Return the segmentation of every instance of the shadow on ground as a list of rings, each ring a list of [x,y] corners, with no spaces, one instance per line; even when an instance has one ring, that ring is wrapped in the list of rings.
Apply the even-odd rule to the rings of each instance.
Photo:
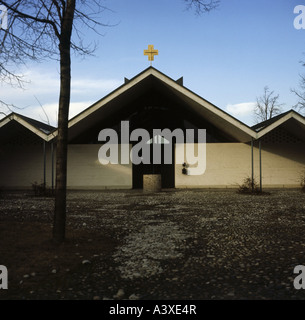
[[[115,191],[69,192],[67,207],[67,241],[56,247],[51,240],[54,199],[31,197],[25,193],[9,193],[0,200],[0,265],[5,265],[9,272],[9,290],[0,290],[0,300],[39,299],[100,300],[115,299],[148,300],[181,299],[185,300],[220,299],[305,299],[305,292],[294,288],[294,266],[305,265],[305,194],[295,190],[275,190],[264,196],[242,195],[232,190],[173,190],[175,191],[149,194],[133,191]]]

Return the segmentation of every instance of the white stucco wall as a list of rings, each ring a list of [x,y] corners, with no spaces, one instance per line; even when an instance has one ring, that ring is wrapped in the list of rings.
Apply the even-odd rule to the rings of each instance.
[[[101,146],[99,145],[69,145],[68,150],[68,172],[67,187],[73,189],[89,189],[122,188],[132,188],[132,163],[124,165],[116,164],[101,165],[98,158],[98,153]],[[119,148],[118,158],[121,158],[120,146]]]
[[[189,176],[182,174],[182,164],[175,164],[175,184],[177,188],[233,188],[242,183],[244,178],[251,176],[251,146],[243,143],[223,143],[219,144],[206,144],[206,170],[203,175]],[[132,164],[124,165],[116,164],[102,165],[97,158],[100,145],[69,145],[68,152],[68,175],[67,186],[71,189],[81,189],[132,188]],[[262,144],[262,167],[263,187],[299,187],[301,174],[305,169],[305,144]],[[43,145],[34,146],[0,146],[0,187],[17,188],[30,188],[33,182],[43,183]],[[47,185],[51,187],[51,147],[47,144],[46,179]],[[257,144],[254,150],[254,171],[256,180],[259,181],[259,156]]]
[[[251,177],[251,146],[243,143],[212,143],[206,145],[206,170],[203,175],[191,176],[182,174],[182,165],[179,164],[175,166],[175,182],[177,188],[235,188],[242,183],[246,177]],[[263,187],[299,187],[301,174],[305,169],[305,144],[266,144],[262,146],[262,175]],[[257,182],[259,182],[260,173],[259,170],[259,150],[257,145],[254,146],[254,175]]]
[[[305,144],[293,144],[284,143],[280,144],[266,144],[262,145],[262,169],[263,183],[265,186],[276,187],[299,187],[301,175],[305,173]],[[258,162],[258,155],[256,159]],[[258,173],[258,168],[256,172]]]

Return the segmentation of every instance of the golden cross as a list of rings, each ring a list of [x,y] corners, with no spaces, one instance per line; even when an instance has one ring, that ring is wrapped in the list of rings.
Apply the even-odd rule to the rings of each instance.
[[[148,50],[144,50],[144,55],[147,55],[148,57],[148,59],[149,61],[154,61],[154,56],[157,55],[158,55],[158,50],[156,50],[154,49],[154,45],[148,45]],[[152,66],[152,62],[151,63]]]

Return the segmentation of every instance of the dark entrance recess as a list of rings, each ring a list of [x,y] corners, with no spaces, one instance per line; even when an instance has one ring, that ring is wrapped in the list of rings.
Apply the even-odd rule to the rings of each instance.
[[[143,175],[148,174],[161,174],[161,178],[162,188],[175,188],[175,153],[174,155],[175,150],[173,143],[167,144],[161,144],[161,164],[153,164],[153,144],[154,139],[152,139],[152,143],[150,145],[150,164],[144,164],[142,163],[137,165],[133,164],[132,173],[133,189],[143,189]],[[165,148],[172,148],[172,159],[171,164],[164,164],[164,156]]]
[[[151,139],[149,143],[150,147],[150,164],[144,164],[142,163],[138,165],[133,164],[133,172],[132,176],[133,186],[134,189],[143,189],[143,174],[161,174],[162,188],[175,188],[175,141],[166,141],[168,144],[161,143],[157,136],[153,137],[153,129],[160,129],[162,130],[167,128],[173,131],[175,129],[184,127],[183,121],[181,117],[174,116],[171,108],[159,106],[147,106],[138,109],[130,118],[131,130],[138,128],[142,128],[148,131]],[[153,164],[153,147],[154,143],[160,143],[161,149],[161,164]],[[164,156],[165,148],[172,148],[172,159],[171,164],[164,164]]]

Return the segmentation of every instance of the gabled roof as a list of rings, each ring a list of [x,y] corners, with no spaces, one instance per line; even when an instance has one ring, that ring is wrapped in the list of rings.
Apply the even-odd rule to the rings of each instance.
[[[176,81],[170,78],[153,67],[150,67],[128,81],[108,95],[91,106],[73,118],[69,122],[69,137],[70,139],[80,134],[86,127],[96,125],[100,119],[104,119],[115,112],[118,113],[126,102],[131,101],[153,85],[154,86],[164,90],[178,99],[200,118],[200,117],[208,121],[228,135],[241,142],[246,142],[256,137],[256,133],[248,126],[217,107],[208,101],[204,99],[182,85],[180,81]],[[55,137],[58,133],[54,132]]]
[[[54,128],[54,127],[41,122],[24,116],[17,113],[13,112],[1,120],[0,121],[0,129],[4,127],[13,121],[17,122],[19,124],[33,133],[42,139],[46,141],[50,140],[49,139],[49,134],[57,128]]]
[[[251,127],[243,123],[183,86],[183,82],[179,79],[176,81],[154,68],[149,67],[130,80],[126,79],[124,84],[109,94],[92,105],[69,121],[69,139],[75,137],[91,126],[98,125],[101,119],[106,120],[110,117],[121,112],[127,102],[133,102],[135,98],[148,91],[152,88],[157,88],[164,93],[169,94],[195,114],[198,119],[203,119],[208,121],[228,135],[241,142],[247,142],[252,139],[256,140],[261,138],[276,128],[282,126],[291,133],[305,140],[305,118],[295,111],[291,110]],[[16,113],[12,113],[0,121],[0,129],[13,121],[35,134],[40,138],[46,141],[50,141],[57,137],[57,129],[51,126],[41,122]]]
[[[256,124],[257,125],[252,126],[251,128],[257,132],[258,132],[262,130],[272,124],[285,116],[293,110],[290,110],[288,111],[273,117],[269,119]]]
[[[304,141],[305,135],[305,118],[294,110],[291,110],[270,119],[252,127],[257,133],[257,139],[261,138],[273,130],[282,125],[284,126],[286,130],[297,136],[302,136]]]

